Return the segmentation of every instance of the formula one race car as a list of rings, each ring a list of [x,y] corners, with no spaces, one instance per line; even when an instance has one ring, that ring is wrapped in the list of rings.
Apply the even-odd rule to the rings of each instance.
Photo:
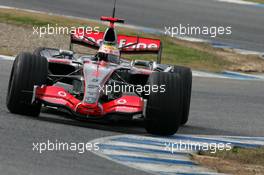
[[[186,123],[188,119],[190,105],[192,81],[192,74],[190,69],[185,67],[161,64],[161,60],[162,44],[160,40],[133,36],[117,35],[114,26],[115,23],[122,23],[125,21],[118,18],[113,17],[101,17],[101,20],[110,22],[110,25],[105,32],[87,32],[80,28],[71,34],[71,41],[69,51],[50,48],[39,48],[35,50],[33,54],[29,53],[20,53],[14,61],[9,82],[7,97],[6,101],[7,107],[11,113],[33,116],[38,116],[43,105],[49,107],[69,110],[74,118],[95,119],[105,119],[109,117],[116,117],[130,119],[143,119],[145,127],[148,133],[160,135],[171,135],[177,132],[178,128]],[[128,61],[121,58],[121,54],[131,53],[134,54],[143,53],[158,54],[157,61],[148,61],[138,60]],[[78,44],[98,50],[95,55],[84,55],[78,54],[73,51],[73,46]]]

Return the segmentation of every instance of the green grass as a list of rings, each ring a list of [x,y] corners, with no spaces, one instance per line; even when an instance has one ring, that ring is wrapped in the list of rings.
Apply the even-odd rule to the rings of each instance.
[[[172,41],[167,40],[169,39],[165,39],[164,44],[164,58],[165,63],[170,63],[177,64],[177,63],[188,66],[191,65],[195,68],[206,68],[212,70],[219,70],[229,64],[228,62],[224,61],[216,56],[212,54],[202,51],[196,50],[192,48],[177,45]]]
[[[20,10],[8,9],[0,9],[0,22],[3,23],[18,25],[28,27],[36,26],[35,27],[47,26],[48,24],[51,26],[59,25],[60,26],[70,26],[68,27],[75,26],[83,26],[87,25],[92,26],[98,26],[103,28],[105,27],[101,24],[91,21],[86,20],[74,19],[68,18],[61,16],[46,14],[29,12]]]
[[[32,17],[26,16],[15,16],[11,14],[6,14],[0,13],[0,20],[2,23],[6,23],[19,25],[36,26],[44,26],[49,24],[50,22],[43,20],[37,19]]]
[[[245,1],[254,2],[264,4],[264,0],[243,0]]]
[[[185,47],[180,45],[176,45],[173,41],[169,41],[169,39],[162,39],[163,43],[163,50],[162,63],[171,64],[176,64],[185,66],[189,66],[195,69],[199,69],[213,71],[219,71],[224,70],[222,69],[230,64],[230,63],[221,59],[218,57],[212,54],[194,49],[193,48]],[[132,56],[126,56],[127,58],[132,59],[137,59],[156,60],[157,58],[158,57],[151,55],[134,55]]]
[[[159,36],[141,33],[138,31],[121,27],[119,27],[119,33],[126,34],[136,35],[148,37],[161,38],[164,46],[162,59],[163,63],[183,65],[191,67],[197,69],[214,71],[218,71],[222,70],[231,63],[225,61],[217,56],[211,53],[204,51],[200,51],[196,49],[187,46],[183,46],[175,44],[175,40],[169,37]],[[74,19],[68,18],[61,16],[57,16],[45,14],[28,12],[19,10],[7,9],[0,9],[0,23],[5,23],[17,25],[27,27],[37,27],[50,25],[67,26],[76,26],[74,27],[83,26],[89,26],[93,27],[98,25],[102,31],[105,30],[106,26],[94,21],[88,20]],[[156,60],[156,56],[148,55],[133,55],[133,57],[129,56],[125,56],[128,58],[152,60]]]

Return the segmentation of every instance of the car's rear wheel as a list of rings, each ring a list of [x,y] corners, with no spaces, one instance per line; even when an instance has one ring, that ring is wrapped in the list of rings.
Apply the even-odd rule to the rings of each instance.
[[[159,135],[172,135],[176,133],[181,124],[181,120],[183,105],[183,93],[182,95],[183,87],[183,81],[182,77],[178,74],[159,72],[155,72],[150,75],[148,82],[150,86],[157,86],[161,87],[163,85],[165,89],[165,92],[158,92],[160,93],[151,92],[148,97],[146,109],[146,116],[145,127],[148,133]]]
[[[180,66],[174,66],[174,73],[179,74],[183,79],[183,107],[181,125],[185,125],[188,121],[189,117],[190,105],[191,100],[192,82],[192,74],[191,69],[186,67]]]
[[[20,53],[16,58],[13,65],[11,72],[6,100],[7,107],[11,113],[13,113],[34,116],[38,116],[40,112],[41,107],[41,103],[39,102],[32,103],[32,99],[33,95],[34,85],[40,86],[45,84],[47,77],[48,63],[46,58],[33,55],[29,53]]]

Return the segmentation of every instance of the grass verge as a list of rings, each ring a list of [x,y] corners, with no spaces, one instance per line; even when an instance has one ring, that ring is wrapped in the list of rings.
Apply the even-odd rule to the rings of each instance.
[[[227,51],[212,48],[205,44],[195,44],[190,42],[184,41],[169,37],[165,36],[160,36],[143,33],[138,31],[127,28],[122,27],[118,27],[119,33],[133,35],[143,36],[148,37],[159,38],[162,40],[164,48],[163,51],[163,57],[162,59],[163,63],[182,65],[188,66],[192,68],[203,70],[214,71],[220,71],[225,69],[236,68],[236,66],[240,66],[240,62],[245,62],[243,61],[238,61],[238,55],[234,53],[224,54]],[[62,26],[69,27],[88,26],[92,27],[99,26],[101,31],[105,30],[106,26],[99,22],[92,20],[87,20],[76,18],[69,18],[67,17],[41,13],[24,11],[15,9],[0,9],[0,23],[5,24],[13,25],[15,27],[22,27],[32,31],[33,34],[33,26],[36,27],[47,26],[48,24],[51,26]],[[127,58],[140,59],[155,60],[157,57],[150,55],[137,55],[132,57],[130,56],[126,56]],[[14,52],[15,48],[10,48],[13,46],[7,43],[8,47],[4,49],[4,53],[12,53],[10,50]],[[258,72],[264,70],[264,61],[263,61],[263,67],[257,70]],[[55,47],[52,45],[47,45],[43,45],[43,47]],[[38,42],[36,43],[41,43],[42,38],[37,38]],[[251,67],[248,69],[255,71],[254,65],[253,68]],[[262,65],[258,63],[257,66]],[[33,45],[29,47],[35,47]],[[31,48],[27,49],[30,50]]]
[[[264,4],[264,0],[245,0],[243,1],[254,2]]]
[[[238,175],[264,174],[264,148],[258,148],[250,149],[234,147],[232,150],[228,151],[219,151],[214,154],[209,152],[200,152],[199,155],[193,157],[193,159],[197,161],[199,163],[205,166],[216,170],[221,173],[233,174]]]

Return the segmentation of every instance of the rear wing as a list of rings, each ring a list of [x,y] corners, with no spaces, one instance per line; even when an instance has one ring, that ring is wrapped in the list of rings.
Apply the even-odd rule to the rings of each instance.
[[[124,54],[157,54],[157,62],[161,64],[162,48],[162,42],[158,39],[146,38],[134,36],[121,35],[117,35],[117,42],[120,49],[120,52]],[[104,32],[93,32],[85,33],[83,29],[80,28],[71,34],[71,39],[70,50],[73,50],[73,44],[76,44],[86,46],[93,49],[99,49],[103,41],[104,36]]]

